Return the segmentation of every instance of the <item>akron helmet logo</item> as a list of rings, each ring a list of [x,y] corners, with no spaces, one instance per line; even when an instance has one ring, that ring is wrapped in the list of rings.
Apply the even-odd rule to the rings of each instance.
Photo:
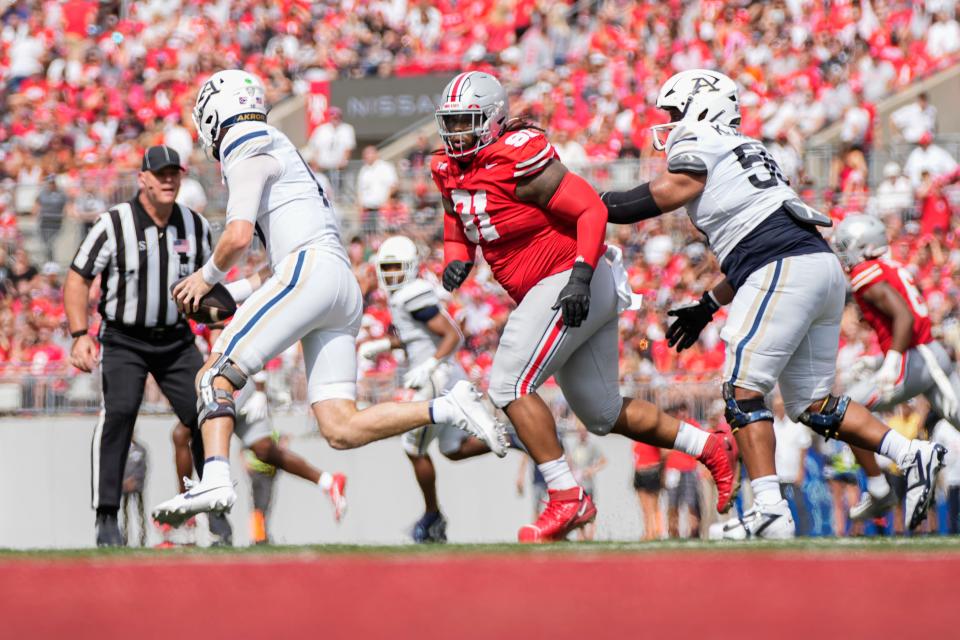
[[[705,90],[715,92],[719,92],[719,86],[720,79],[707,76],[699,76],[693,79],[693,87],[690,95],[697,95],[701,90]]]

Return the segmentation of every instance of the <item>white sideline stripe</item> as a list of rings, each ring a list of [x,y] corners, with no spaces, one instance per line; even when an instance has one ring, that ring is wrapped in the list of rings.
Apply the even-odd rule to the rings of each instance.
[[[92,490],[92,498],[93,508],[96,509],[99,505],[100,447],[101,449],[102,435],[105,419],[105,405],[103,391],[103,366],[100,362],[101,376],[101,409],[98,420],[93,433],[91,458]]]
[[[535,156],[527,160],[517,163],[516,166],[517,169],[521,169],[536,162],[542,158],[552,150],[552,145],[549,143],[547,143],[546,147],[539,153]]]

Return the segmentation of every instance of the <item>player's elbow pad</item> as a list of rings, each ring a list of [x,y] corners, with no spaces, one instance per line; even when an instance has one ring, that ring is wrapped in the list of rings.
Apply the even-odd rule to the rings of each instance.
[[[612,192],[605,192],[600,196],[606,206],[608,215],[608,222],[616,224],[632,224],[644,220],[656,217],[663,213],[656,203],[652,194],[649,181],[640,185],[628,191]]]

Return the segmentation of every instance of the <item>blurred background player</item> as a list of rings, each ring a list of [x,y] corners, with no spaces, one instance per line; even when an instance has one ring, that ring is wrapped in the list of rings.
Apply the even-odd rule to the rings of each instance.
[[[676,319],[667,331],[668,343],[681,351],[694,345],[721,306],[731,304],[721,336],[726,344],[723,399],[755,495],[754,508],[724,530],[728,537],[791,538],[796,527],[776,474],[773,416],[764,400],[778,382],[787,414],[823,435],[875,450],[907,469],[912,481],[907,510],[911,528],[924,519],[945,450],[941,446],[906,439],[881,423],[864,407],[846,396],[832,396],[845,287],[842,268],[816,227],[832,225],[830,219],[803,204],[763,145],[740,134],[739,90],[732,79],[716,71],[693,69],[677,73],[662,85],[655,105],[669,115],[671,122],[651,127],[653,147],[667,153],[667,171],[627,192],[604,193],[611,223],[635,223],[684,206],[694,226],[705,234],[726,278],[694,303],[669,311]]]
[[[887,412],[899,404],[923,394],[937,417],[946,420],[956,428],[960,428],[960,376],[949,353],[939,340],[934,339],[926,302],[915,284],[910,272],[891,258],[886,230],[882,222],[868,215],[850,215],[840,223],[833,238],[833,244],[841,261],[849,272],[853,295],[864,319],[876,333],[883,355],[881,364],[863,358],[858,368],[862,370],[877,369],[849,388],[849,396],[872,411]],[[850,517],[857,521],[878,517],[890,509],[897,501],[872,452],[855,448],[855,457],[867,475],[867,490],[850,510]]]
[[[577,421],[575,435],[575,442],[569,448],[569,455],[568,459],[576,482],[590,495],[595,504],[598,500],[596,488],[596,475],[607,465],[607,460],[593,440],[593,436],[587,431],[583,425]],[[582,541],[589,541],[594,539],[596,532],[596,521],[589,523],[577,530],[578,539]]]
[[[670,538],[678,538],[682,536],[680,525],[681,513],[685,514],[686,526],[686,537],[693,538],[700,537],[700,499],[699,466],[693,457],[675,450],[667,452],[663,467],[663,489],[666,493],[667,513],[667,533]],[[683,402],[667,410],[680,419],[700,429],[700,425],[690,415],[688,406]]]
[[[244,304],[217,341],[197,380],[204,447],[212,466],[197,485],[159,505],[154,511],[156,519],[176,524],[199,512],[230,511],[236,498],[229,465],[229,444],[237,416],[234,395],[265,363],[298,341],[302,346],[308,382],[308,399],[321,433],[334,448],[352,448],[436,422],[451,423],[481,437],[500,455],[505,455],[505,435],[471,384],[462,380],[446,395],[429,402],[386,403],[359,410],[356,404],[357,366],[355,343],[362,315],[362,295],[341,240],[337,216],[318,182],[287,136],[267,123],[265,89],[260,79],[240,69],[215,72],[199,91],[192,116],[202,144],[219,161],[228,192],[226,225],[210,258],[199,272],[179,282],[173,293],[180,308],[196,313],[201,301],[250,247],[255,230],[268,255],[270,268],[232,284],[231,295]]]
[[[803,491],[803,486],[805,475],[805,461],[807,453],[812,445],[812,440],[809,429],[786,416],[782,398],[777,392],[771,404],[774,417],[773,422],[776,442],[775,459],[775,466],[782,494],[787,501],[794,519],[797,536],[810,535],[810,517]]]
[[[436,115],[445,153],[434,156],[431,169],[445,210],[443,287],[452,292],[470,275],[479,245],[495,279],[517,303],[504,328],[492,365],[489,395],[494,404],[506,412],[522,442],[546,478],[550,500],[536,522],[518,530],[520,542],[542,542],[563,539],[567,533],[594,520],[597,511],[588,494],[576,482],[556,434],[555,419],[536,389],[553,375],[573,412],[593,434],[604,435],[613,432],[663,447],[681,449],[706,463],[719,487],[718,510],[727,511],[734,491],[735,446],[722,435],[709,434],[667,415],[646,401],[623,398],[620,393],[618,315],[635,304],[618,249],[605,247],[606,211],[590,184],[565,168],[541,130],[520,119],[509,120],[507,93],[495,77],[474,71],[458,74],[444,89]]]
[[[143,499],[143,492],[147,469],[147,451],[135,438],[131,438],[130,448],[124,470],[120,511],[122,515],[121,524],[121,533],[126,546],[131,546],[132,531],[131,522],[135,518],[140,548],[146,546],[147,523],[145,515],[145,507]]]
[[[633,487],[637,495],[641,511],[643,530],[641,540],[646,541],[658,540],[662,537],[663,531],[662,515],[659,506],[659,498],[661,487],[662,455],[659,448],[640,442],[634,442],[632,447],[634,464]]]
[[[270,543],[268,524],[273,494],[273,490],[277,475],[277,468],[258,459],[250,449],[245,449],[244,454],[244,465],[251,483],[251,490],[253,506],[250,517],[250,531],[251,541],[257,545]],[[273,437],[278,447],[283,449],[287,448],[286,438],[274,430]]]
[[[452,357],[463,341],[462,333],[444,308],[434,285],[419,277],[420,262],[416,245],[406,236],[392,236],[382,243],[374,260],[379,286],[387,293],[394,334],[359,344],[358,351],[361,356],[371,359],[394,348],[405,349],[408,369],[403,378],[404,387],[413,391],[415,400],[430,400],[450,390],[456,382],[468,379],[461,365]],[[446,542],[446,520],[440,510],[437,498],[435,467],[427,451],[432,441],[438,440],[440,452],[450,460],[460,460],[491,452],[482,441],[451,425],[428,425],[403,434],[400,441],[410,460],[425,503],[424,513],[414,525],[412,535],[415,542]]]

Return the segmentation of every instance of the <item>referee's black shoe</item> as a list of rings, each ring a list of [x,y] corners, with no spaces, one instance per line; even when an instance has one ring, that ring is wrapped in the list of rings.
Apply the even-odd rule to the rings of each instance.
[[[113,547],[124,546],[125,542],[121,534],[118,523],[118,519],[116,514],[98,513],[96,521],[96,541],[98,547]]]

